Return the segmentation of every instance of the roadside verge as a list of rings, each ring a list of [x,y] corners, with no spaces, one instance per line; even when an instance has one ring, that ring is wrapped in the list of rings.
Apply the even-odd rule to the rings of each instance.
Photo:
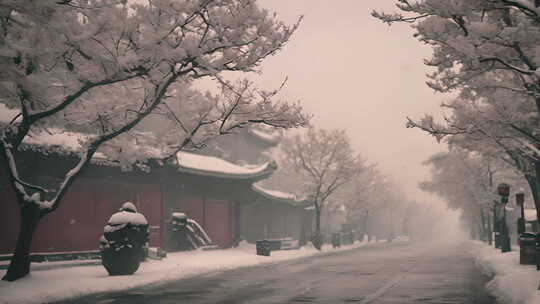
[[[492,279],[485,285],[489,293],[496,297],[499,303],[506,304],[536,304],[540,303],[540,290],[538,290],[540,283],[540,271],[536,271],[535,265],[519,265],[519,251],[514,251],[502,254],[500,250],[496,249],[480,242],[474,242],[474,246],[476,261],[476,265],[480,271]]]

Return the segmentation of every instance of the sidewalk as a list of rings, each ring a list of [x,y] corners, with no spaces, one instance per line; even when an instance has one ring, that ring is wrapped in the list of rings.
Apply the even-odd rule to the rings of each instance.
[[[540,290],[538,290],[540,283],[540,271],[536,271],[536,266],[532,265],[519,265],[519,248],[512,248],[512,252],[502,254],[500,250],[481,242],[475,242],[476,265],[484,274],[492,278],[490,282],[486,285],[487,291],[498,299],[499,303],[506,304],[540,304]]]
[[[255,245],[244,243],[236,248],[221,250],[169,253],[167,258],[162,260],[150,260],[141,264],[140,269],[132,276],[109,276],[101,265],[91,265],[71,267],[52,267],[42,263],[32,267],[31,275],[12,283],[0,280],[0,303],[41,303],[81,296],[92,293],[123,290],[147,284],[162,283],[172,280],[192,277],[196,275],[210,272],[227,270],[242,267],[273,263],[309,256],[329,254],[337,251],[348,250],[369,244],[365,242],[333,249],[327,244],[321,253],[309,245],[298,250],[273,251],[269,257],[255,255]],[[4,276],[5,270],[1,270],[0,276]]]

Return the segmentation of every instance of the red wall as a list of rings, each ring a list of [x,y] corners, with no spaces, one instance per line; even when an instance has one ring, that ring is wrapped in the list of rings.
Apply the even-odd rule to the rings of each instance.
[[[204,225],[205,229],[211,238],[213,242],[223,248],[233,247],[233,240],[231,228],[231,220],[229,202],[224,200],[217,200],[207,199],[205,202],[205,223]]]
[[[159,186],[147,184],[115,183],[79,177],[71,186],[58,209],[41,220],[33,240],[31,252],[53,252],[94,250],[98,248],[99,239],[110,216],[119,209],[123,202],[128,201],[134,202],[147,219],[151,228],[151,246],[161,246],[161,236],[161,192]],[[0,253],[11,253],[14,248],[19,227],[18,207],[13,193],[10,187],[0,178],[2,185],[0,189]]]
[[[230,201],[211,199],[193,195],[192,196],[184,195],[179,198],[180,202],[180,207],[172,211],[185,213],[187,217],[195,220],[203,227],[215,244],[222,248],[228,248],[233,246],[233,236],[232,223],[234,223],[232,208]]]

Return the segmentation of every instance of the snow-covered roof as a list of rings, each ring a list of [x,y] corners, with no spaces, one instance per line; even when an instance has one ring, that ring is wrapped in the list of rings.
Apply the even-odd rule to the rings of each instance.
[[[262,186],[258,184],[253,184],[252,189],[257,193],[268,199],[279,202],[283,203],[287,203],[293,205],[301,205],[308,204],[306,200],[302,198],[298,198],[297,196],[293,194],[280,191],[267,189]]]
[[[179,171],[193,174],[226,178],[249,179],[262,179],[268,177],[277,167],[274,162],[270,162],[259,165],[251,165],[243,166],[237,165],[216,157],[206,156],[185,152],[177,152],[177,165]],[[64,131],[51,128],[50,132],[43,132],[26,136],[23,142],[22,148],[47,153],[52,152],[62,154],[77,153],[81,148],[81,144],[87,140],[90,135],[81,133]],[[9,122],[19,111],[8,109],[0,103],[0,124]],[[102,153],[98,152],[94,154],[92,162],[100,164],[115,165],[111,162],[108,162],[106,156]],[[143,146],[149,156],[158,159],[162,156],[160,150],[150,146]]]
[[[254,128],[248,128],[248,133],[256,138],[265,142],[272,145],[276,145],[278,144],[281,137],[280,133],[275,131],[269,130],[265,130]]]
[[[24,139],[21,145],[21,150],[28,150],[40,152],[45,154],[52,153],[56,153],[62,155],[68,155],[79,152],[81,149],[81,144],[88,139],[88,135],[81,133],[57,130],[58,129],[50,129],[48,133],[44,131],[38,134],[32,133],[28,134]],[[93,155],[92,162],[93,164],[114,166],[113,162],[108,161],[106,156],[102,152],[97,152]],[[0,127],[3,123],[0,119]]]
[[[535,221],[537,220],[537,216],[536,211],[535,209],[524,209],[525,220],[528,221]]]
[[[58,146],[73,151],[78,151],[81,147],[81,141],[83,141],[88,137],[80,133],[68,132],[60,132],[62,133],[50,132],[52,133],[43,132],[39,134],[30,134],[24,138],[23,144],[26,144],[44,146]]]
[[[274,162],[270,162],[259,165],[249,165],[243,166],[237,165],[220,158],[202,155],[182,151],[177,153],[177,163],[179,171],[193,174],[210,176],[227,178],[248,179],[260,179],[268,177],[277,167]]]

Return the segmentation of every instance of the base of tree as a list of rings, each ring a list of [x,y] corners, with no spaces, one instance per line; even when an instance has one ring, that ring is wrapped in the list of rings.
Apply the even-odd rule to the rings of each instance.
[[[13,253],[13,256],[6,273],[2,280],[7,281],[14,281],[27,276],[30,272],[30,266],[31,262],[30,257],[30,248],[34,233],[42,216],[41,211],[37,206],[29,204],[25,204],[18,202],[23,206],[20,210],[20,228],[18,237],[16,247]]]
[[[22,270],[20,271],[8,271],[2,278],[3,281],[8,281],[10,282],[15,281],[24,277],[28,275],[30,271],[26,271]]]
[[[311,238],[311,241],[313,245],[316,249],[320,251],[322,250],[323,240],[322,234],[319,232],[315,232]]]

